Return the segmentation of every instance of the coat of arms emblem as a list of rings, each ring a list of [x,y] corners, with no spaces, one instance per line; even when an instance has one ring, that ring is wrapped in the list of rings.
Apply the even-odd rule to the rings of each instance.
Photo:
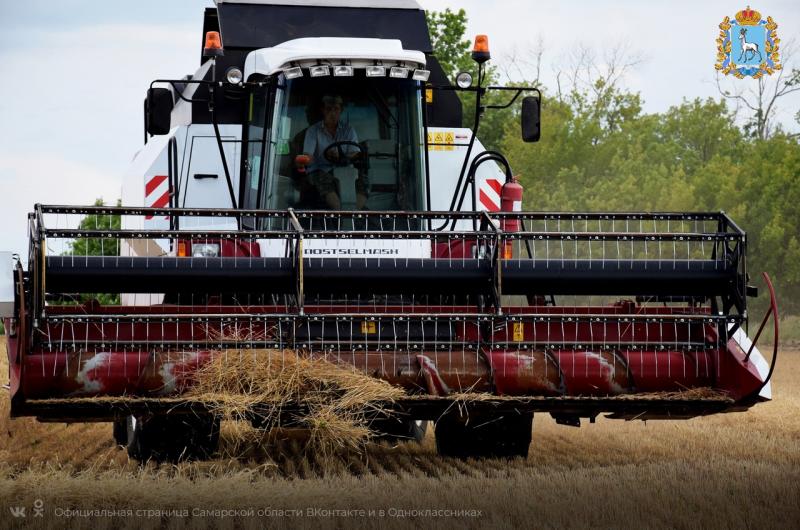
[[[757,79],[765,75],[771,75],[774,71],[782,68],[779,61],[779,46],[780,40],[777,35],[778,24],[769,16],[763,19],[761,13],[748,7],[735,14],[732,21],[727,15],[719,25],[720,31],[717,40],[717,62],[714,68],[726,75],[730,74],[740,79],[749,76]]]

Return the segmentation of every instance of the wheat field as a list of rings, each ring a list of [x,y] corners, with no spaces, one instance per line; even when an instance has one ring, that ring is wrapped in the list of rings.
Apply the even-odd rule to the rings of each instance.
[[[437,457],[431,429],[422,444],[371,444],[364,454],[351,453],[323,458],[304,449],[302,440],[290,432],[272,435],[265,447],[240,447],[236,423],[223,424],[222,447],[237,455],[200,463],[140,467],[112,442],[110,424],[44,424],[29,418],[10,420],[7,391],[0,401],[0,505],[2,526],[99,528],[270,527],[462,527],[586,528],[800,527],[800,350],[782,350],[774,380],[774,400],[749,411],[683,421],[628,422],[602,419],[579,428],[560,426],[545,414],[535,416],[533,442],[528,460],[459,460]],[[27,517],[10,517],[10,509],[25,507]],[[3,350],[1,372],[6,384],[7,360]]]

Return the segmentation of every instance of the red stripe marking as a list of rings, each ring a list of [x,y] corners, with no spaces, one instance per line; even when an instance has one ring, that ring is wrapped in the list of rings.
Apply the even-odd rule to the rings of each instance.
[[[163,195],[156,200],[150,207],[157,208],[161,208],[167,206],[169,202],[169,191],[165,191]],[[146,217],[147,220],[151,219],[154,217],[151,215]]]
[[[479,198],[482,205],[489,211],[499,211],[500,207],[492,201],[484,191],[480,189]]]
[[[489,179],[485,182],[499,195],[501,194],[502,186],[499,180],[495,179]]]
[[[156,208],[161,208],[167,206],[169,202],[169,191],[165,191],[163,195],[156,200],[151,206],[151,207]]]
[[[145,189],[145,196],[148,196],[154,192],[158,187],[162,183],[167,179],[167,175],[156,175],[149,180],[146,184]]]

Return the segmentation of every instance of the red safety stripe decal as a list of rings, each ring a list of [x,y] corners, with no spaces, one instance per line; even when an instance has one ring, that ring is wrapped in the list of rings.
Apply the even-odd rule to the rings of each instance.
[[[482,190],[480,190],[479,195],[479,199],[482,205],[489,211],[500,211],[500,206],[493,202],[491,198]]]
[[[494,191],[498,193],[498,195],[501,194],[502,186],[499,180],[495,179],[490,179],[486,180],[486,182]]]
[[[151,207],[156,208],[161,208],[167,206],[169,202],[169,191],[165,191],[163,195],[156,200],[151,206]]]
[[[154,192],[158,187],[162,183],[167,179],[167,175],[156,175],[149,180],[146,184],[145,189],[145,196],[148,196]]]
[[[162,208],[168,205],[169,201],[169,191],[166,191],[162,196],[157,199],[154,203],[150,205],[150,207],[157,208]],[[151,215],[146,217],[147,220],[151,219],[154,217]]]

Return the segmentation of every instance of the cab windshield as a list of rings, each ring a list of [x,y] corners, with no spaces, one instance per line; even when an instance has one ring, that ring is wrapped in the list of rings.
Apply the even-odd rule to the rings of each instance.
[[[422,119],[419,82],[413,80],[366,76],[363,69],[356,69],[352,77],[302,77],[289,80],[282,77],[271,98],[266,88],[254,94],[250,104],[246,173],[245,206],[271,209],[372,210],[421,210],[425,208],[423,142],[421,136]]]

